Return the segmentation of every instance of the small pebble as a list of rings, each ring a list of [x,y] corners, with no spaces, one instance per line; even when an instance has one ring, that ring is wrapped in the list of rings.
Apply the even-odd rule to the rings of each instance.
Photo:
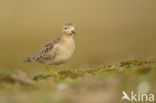
[[[59,83],[57,86],[57,89],[60,90],[64,90],[69,88],[69,85],[65,83],[61,82],[63,83]]]

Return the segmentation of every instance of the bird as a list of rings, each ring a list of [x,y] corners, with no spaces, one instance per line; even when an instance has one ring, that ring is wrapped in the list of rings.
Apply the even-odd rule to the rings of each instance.
[[[75,50],[75,46],[74,37],[78,34],[75,31],[75,26],[71,23],[65,23],[63,26],[62,33],[59,37],[51,41],[45,45],[43,47],[37,55],[32,56],[25,59],[24,62],[34,62],[43,63],[47,65],[47,66],[51,65],[56,66],[60,65],[66,62],[70,59],[73,54]],[[54,75],[58,76],[58,70],[54,68],[52,69],[48,69],[52,75]]]

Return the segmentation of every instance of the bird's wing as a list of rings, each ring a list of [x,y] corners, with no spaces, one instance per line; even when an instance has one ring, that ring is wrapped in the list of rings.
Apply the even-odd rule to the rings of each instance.
[[[50,42],[43,47],[40,51],[39,56],[40,57],[39,61],[42,62],[47,61],[45,60],[53,59],[56,55],[56,50],[57,50],[56,46],[57,48],[56,44],[58,44],[61,40],[61,38],[59,38],[55,39],[55,40]]]

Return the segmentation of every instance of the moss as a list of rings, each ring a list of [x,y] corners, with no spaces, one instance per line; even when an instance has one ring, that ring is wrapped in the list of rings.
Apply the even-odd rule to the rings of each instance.
[[[99,74],[104,74],[108,72],[112,72],[113,73],[118,72],[129,69],[128,71],[131,72],[129,71],[137,72],[135,71],[142,73],[140,72],[148,73],[152,67],[148,66],[155,63],[152,61],[135,60],[129,60],[131,61],[125,61],[118,63],[114,65],[103,65],[96,67],[88,69],[90,70],[82,71],[76,71],[77,69],[68,70],[60,71],[59,72],[60,77],[56,77],[56,78],[53,76],[49,75],[45,75],[41,74],[34,77],[34,80],[39,80],[51,78],[55,78],[55,80],[57,80],[69,78],[74,79],[89,76],[87,75],[95,76]]]

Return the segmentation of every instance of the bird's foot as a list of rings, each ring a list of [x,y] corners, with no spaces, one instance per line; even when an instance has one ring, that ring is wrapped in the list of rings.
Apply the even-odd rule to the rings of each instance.
[[[62,76],[59,74],[59,70],[56,68],[51,68],[53,69],[48,69],[49,74],[54,77],[59,78]]]

